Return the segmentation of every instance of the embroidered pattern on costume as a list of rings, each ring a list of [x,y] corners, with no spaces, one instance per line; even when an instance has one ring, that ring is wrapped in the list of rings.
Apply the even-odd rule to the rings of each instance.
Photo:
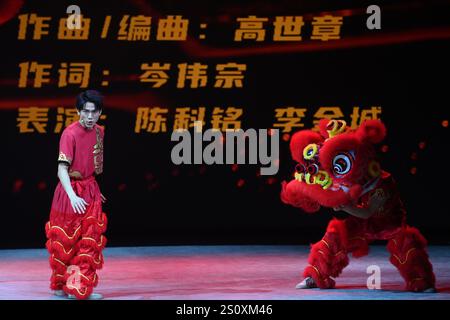
[[[61,161],[66,162],[70,164],[72,163],[72,159],[71,159],[68,157],[62,152],[59,153],[58,162]]]
[[[78,171],[70,171],[69,173],[69,177],[72,177],[77,179],[81,179],[83,178],[82,174]]]
[[[96,134],[97,142],[94,146],[94,152],[93,150],[94,158],[94,163],[95,173],[100,175],[103,171],[103,142],[101,137],[99,128],[96,128]]]

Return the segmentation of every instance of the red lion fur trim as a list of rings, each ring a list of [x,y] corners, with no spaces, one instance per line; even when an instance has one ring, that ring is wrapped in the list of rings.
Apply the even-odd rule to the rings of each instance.
[[[384,124],[379,120],[365,120],[356,131],[356,135],[360,140],[362,142],[367,143],[377,144],[381,142],[386,136],[387,130]]]
[[[390,240],[387,247],[391,254],[390,262],[398,268],[402,276],[406,282],[406,289],[409,291],[422,291],[429,288],[434,288],[435,284],[435,276],[433,272],[433,268],[430,262],[426,249],[427,242],[417,229],[412,227],[406,226],[395,238]]]
[[[334,288],[336,282],[329,277],[338,277],[344,268],[348,265],[349,261],[346,250],[343,244],[346,241],[342,238],[346,238],[345,229],[342,222],[335,219],[330,222],[327,232],[323,239],[311,246],[311,251],[308,260],[309,266],[305,270],[303,274],[304,277],[313,277],[318,287],[323,289]]]
[[[396,254],[400,254],[408,252],[410,248],[420,249],[424,249],[427,245],[427,241],[419,231],[419,230],[413,227],[405,226],[399,234],[393,240],[388,243],[388,247],[389,251]]]
[[[282,183],[282,187],[281,198],[284,203],[301,208],[310,213],[318,211],[321,205],[327,207],[335,207],[346,204],[357,199],[360,196],[362,188],[358,185],[353,186],[350,192],[346,194],[343,190],[338,191],[324,190],[320,185],[309,185],[292,179],[291,181]]]
[[[281,200],[285,203],[301,209],[308,213],[313,213],[317,212],[320,208],[320,204],[319,203],[304,195],[301,191],[299,183],[296,183],[296,181],[291,181],[288,183],[282,182]]]

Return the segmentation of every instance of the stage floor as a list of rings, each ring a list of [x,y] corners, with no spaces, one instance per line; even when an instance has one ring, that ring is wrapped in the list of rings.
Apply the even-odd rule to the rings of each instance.
[[[337,289],[329,290],[312,289],[308,290],[298,290],[294,287],[301,279],[301,272],[307,261],[309,246],[160,246],[156,247],[132,247],[108,248],[104,251],[105,265],[99,272],[100,281],[96,291],[102,293],[106,299],[129,300],[147,299],[162,300],[271,300],[375,300],[382,299],[419,300],[450,299],[450,246],[433,246],[428,249],[436,276],[438,293],[412,293],[403,291],[404,283],[398,272],[388,261],[388,252],[384,246],[372,246],[369,256],[357,259],[351,258],[350,264],[336,281]],[[63,299],[51,295],[48,285],[50,273],[46,250],[26,249],[24,250],[0,250],[0,299],[23,300]],[[368,277],[367,268],[372,265],[379,265],[381,273],[381,290],[369,290],[366,285]]]

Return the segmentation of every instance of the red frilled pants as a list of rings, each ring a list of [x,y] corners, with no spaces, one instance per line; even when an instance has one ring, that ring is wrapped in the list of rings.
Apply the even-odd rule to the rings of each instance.
[[[303,277],[312,277],[315,281],[319,288],[332,288],[336,285],[333,277],[338,277],[342,271],[349,263],[348,254],[351,253],[355,257],[365,256],[369,250],[368,244],[374,240],[388,240],[387,248],[390,253],[390,261],[399,271],[406,283],[406,291],[422,291],[435,286],[435,276],[426,249],[427,242],[417,229],[408,226],[403,222],[392,223],[388,220],[376,217],[370,218],[366,220],[351,216],[343,220],[333,219],[329,224],[323,238],[318,242],[312,245],[307,267],[303,273]]]
[[[102,251],[106,244],[106,239],[103,235],[107,226],[107,219],[102,210],[101,192],[95,178],[92,176],[82,180],[71,180],[71,184],[76,194],[88,203],[85,214],[79,214],[74,212],[69,199],[61,183],[58,184],[55,191],[50,214],[50,218],[45,227],[47,239],[46,246],[50,255],[49,260],[52,271],[50,282],[50,288],[54,290],[63,290],[68,294],[73,294],[79,299],[87,299],[98,282],[96,270],[101,269],[103,264],[103,258]]]

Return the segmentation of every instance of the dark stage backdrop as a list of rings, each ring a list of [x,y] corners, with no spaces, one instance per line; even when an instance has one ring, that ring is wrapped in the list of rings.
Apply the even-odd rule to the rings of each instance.
[[[366,25],[368,3],[347,1],[188,1],[4,1],[0,2],[1,76],[0,80],[1,158],[0,248],[43,247],[45,240],[44,229],[57,179],[58,139],[63,128],[77,118],[74,109],[75,95],[88,88],[100,90],[105,96],[104,118],[99,122],[106,129],[104,173],[98,181],[108,200],[104,208],[109,217],[108,245],[203,244],[293,244],[316,242],[334,213],[328,209],[312,216],[281,203],[279,196],[281,181],[291,178],[295,166],[288,152],[288,140],[294,131],[311,127],[322,117],[345,119],[349,125],[358,125],[363,118],[381,118],[387,125],[388,137],[379,147],[384,169],[394,173],[408,211],[410,225],[418,226],[432,243],[448,243],[450,239],[448,128],[449,113],[450,1],[398,1],[378,2],[381,9],[381,29],[369,30]],[[196,119],[203,120],[205,128],[280,128],[280,171],[274,176],[259,176],[260,165],[173,165],[170,155],[174,143],[169,140],[174,128],[189,128]],[[67,17],[66,8],[72,4],[78,4],[84,19],[80,29],[68,30],[63,19]]]

